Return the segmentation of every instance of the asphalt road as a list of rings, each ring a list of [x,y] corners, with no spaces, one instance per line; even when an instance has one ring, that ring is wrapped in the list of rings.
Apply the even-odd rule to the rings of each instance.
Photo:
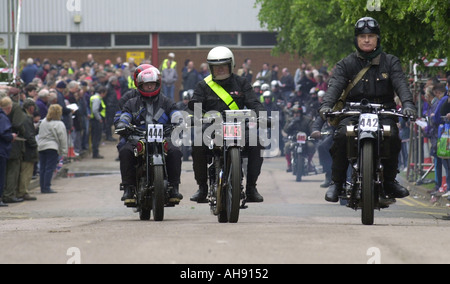
[[[335,204],[327,203],[324,199],[325,190],[318,187],[325,175],[307,176],[302,183],[295,182],[294,176],[285,172],[285,162],[283,158],[266,159],[258,185],[259,192],[264,196],[265,202],[260,204],[250,204],[248,209],[242,210],[238,224],[220,224],[210,212],[208,204],[199,204],[189,201],[189,197],[197,190],[193,177],[192,164],[188,162],[183,164],[181,192],[185,197],[181,204],[174,208],[166,208],[164,222],[140,221],[137,213],[123,206],[121,201],[119,163],[113,160],[117,157],[113,144],[105,144],[101,149],[104,160],[87,159],[69,164],[70,173],[80,177],[53,180],[53,188],[58,194],[44,195],[35,190],[37,201],[12,204],[6,208],[0,208],[0,263],[145,263],[168,264],[276,264],[319,263],[450,263],[448,238],[450,231],[450,221],[443,220],[449,213],[446,207],[435,207],[413,195],[382,211],[376,213],[374,226],[361,225],[360,212]]]

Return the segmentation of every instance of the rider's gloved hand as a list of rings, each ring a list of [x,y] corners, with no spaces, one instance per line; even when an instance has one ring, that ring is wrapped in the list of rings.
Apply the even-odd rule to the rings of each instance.
[[[330,107],[324,106],[323,107],[319,109],[319,113],[322,119],[327,120],[326,116],[324,115],[333,111],[332,110]]]
[[[121,135],[125,134],[129,131],[130,127],[130,125],[124,122],[120,121],[116,124],[116,133],[120,134]]]
[[[409,117],[413,120],[415,120],[417,117],[417,110],[415,108],[409,107],[405,107],[403,110],[403,114]]]

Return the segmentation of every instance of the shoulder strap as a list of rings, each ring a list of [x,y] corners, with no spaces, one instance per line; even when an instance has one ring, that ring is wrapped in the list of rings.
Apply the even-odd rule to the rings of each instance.
[[[207,76],[204,80],[211,89],[212,89],[214,93],[218,95],[221,100],[231,109],[229,110],[239,110],[239,108],[235,101],[233,99],[231,95],[227,92],[218,84],[212,80],[212,75]]]
[[[359,72],[355,78],[347,87],[342,95],[339,100],[345,102],[347,97],[349,93],[353,88],[362,78],[372,65],[370,64],[369,64]]]

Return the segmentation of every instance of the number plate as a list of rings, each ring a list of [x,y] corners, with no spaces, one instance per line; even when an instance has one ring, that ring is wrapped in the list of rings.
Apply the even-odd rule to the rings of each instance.
[[[378,130],[379,120],[378,116],[375,114],[361,114],[359,120],[359,129],[362,131],[376,131]]]
[[[163,141],[164,136],[163,125],[159,124],[149,124],[148,127],[148,136],[147,138],[148,142],[155,142],[162,143]]]
[[[241,140],[242,138],[242,127],[241,123],[225,123],[223,126],[224,141],[225,140]]]
[[[297,134],[297,142],[301,144],[306,144],[307,138],[307,137],[306,133],[301,132]]]

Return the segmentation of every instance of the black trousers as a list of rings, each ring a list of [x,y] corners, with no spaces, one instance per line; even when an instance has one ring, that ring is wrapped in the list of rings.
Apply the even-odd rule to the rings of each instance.
[[[138,161],[134,154],[135,145],[131,143],[127,142],[119,151],[120,167],[123,185],[132,185],[136,186],[137,179],[136,176],[136,168]],[[183,155],[179,148],[175,147],[170,141],[169,144],[169,148],[167,154],[165,158],[166,163],[166,167],[168,175],[168,182],[172,184],[180,184],[181,182],[180,176],[181,176],[182,163],[182,159]]]
[[[333,162],[332,167],[332,180],[337,183],[345,183],[349,164],[347,156],[347,148],[346,125],[356,125],[359,119],[351,118],[346,119],[342,120],[334,134],[333,144],[330,150]],[[391,136],[389,141],[390,151],[389,159],[383,160],[384,172],[384,177],[385,181],[394,181],[398,172],[398,159],[401,148],[401,141],[399,137],[399,130],[395,119],[384,118],[379,121],[383,125],[390,125],[391,129]]]
[[[99,156],[99,146],[101,141],[102,135],[102,127],[103,127],[101,122],[94,118],[90,120],[91,128],[90,132],[91,136],[92,148],[93,153],[93,157],[95,157]]]

